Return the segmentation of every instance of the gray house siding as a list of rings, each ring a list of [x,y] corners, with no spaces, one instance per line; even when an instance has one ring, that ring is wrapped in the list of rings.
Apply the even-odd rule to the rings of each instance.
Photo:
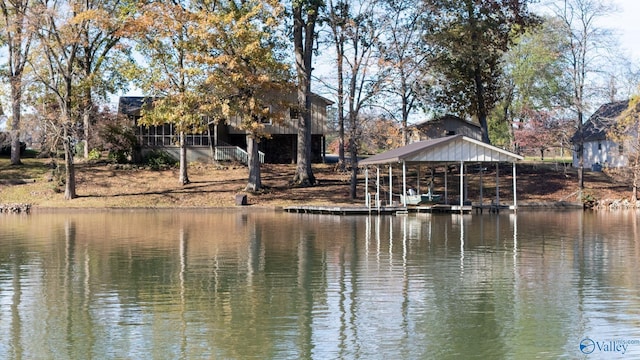
[[[172,155],[178,155],[178,147],[176,143],[176,135],[172,125],[168,124],[160,126],[142,126],[137,124],[142,107],[151,105],[152,99],[143,97],[120,97],[118,112],[129,117],[136,128],[136,134],[143,148],[143,152],[153,149],[161,149]],[[210,126],[208,130],[198,134],[186,134],[186,142],[188,147],[187,154],[188,161],[202,160],[211,157],[211,146],[231,145],[246,149],[246,133],[240,129],[240,120],[235,116],[222,123]],[[291,112],[282,123],[274,124],[265,124],[265,131],[272,136],[259,142],[259,150],[265,153],[265,162],[274,163],[290,163],[295,162],[297,155],[297,119],[292,119]],[[312,98],[312,107],[311,111],[312,121],[312,162],[322,162],[325,155],[325,135],[327,131],[327,108],[332,102],[315,94]],[[293,101],[296,97],[290,96]]]

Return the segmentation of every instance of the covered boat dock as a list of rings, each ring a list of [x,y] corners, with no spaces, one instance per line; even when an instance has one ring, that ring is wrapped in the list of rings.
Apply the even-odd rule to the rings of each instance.
[[[387,207],[417,207],[429,212],[429,209],[454,212],[469,212],[474,207],[481,210],[485,208],[494,209],[505,207],[517,211],[516,171],[516,162],[523,160],[523,157],[505,150],[462,135],[453,135],[414,143],[370,157],[359,162],[359,166],[365,166],[365,206],[370,209],[381,209]],[[445,166],[444,187],[444,194],[434,194],[433,181],[428,184],[428,191],[420,192],[420,166],[425,164],[431,167],[440,166]],[[511,205],[501,205],[499,185],[499,163],[512,163],[512,193],[513,197]],[[480,173],[480,190],[479,201],[474,205],[466,197],[464,177],[467,165],[477,165]],[[496,191],[495,198],[485,205],[483,201],[483,195],[482,174],[487,163],[495,163],[496,177]],[[453,165],[458,165],[459,175],[459,189],[456,201],[449,201],[449,190],[447,180],[448,168]],[[402,170],[401,190],[393,194],[393,165],[399,165]],[[417,167],[416,185],[417,189],[407,186],[407,166]],[[382,198],[381,166],[387,166],[389,179],[386,188],[387,198]],[[370,192],[369,185],[369,167],[375,167],[375,192]]]

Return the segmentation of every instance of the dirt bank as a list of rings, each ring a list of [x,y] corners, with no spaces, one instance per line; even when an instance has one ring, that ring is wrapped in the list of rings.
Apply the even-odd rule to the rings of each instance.
[[[77,190],[78,198],[70,201],[65,201],[47,160],[37,159],[24,159],[24,166],[11,166],[7,159],[0,159],[0,203],[23,203],[38,207],[117,208],[138,207],[146,208],[191,207],[235,207],[235,195],[243,192],[249,174],[244,166],[227,164],[222,166],[196,163],[189,165],[189,176],[191,183],[185,186],[178,184],[177,169],[157,171],[135,166],[124,166],[102,163],[83,162],[76,165]],[[360,205],[364,203],[364,175],[360,173],[357,199],[350,200],[350,174],[337,172],[333,164],[313,164],[314,173],[319,185],[303,188],[290,187],[290,182],[296,165],[266,164],[262,166],[263,192],[247,194],[249,206],[330,205]],[[517,167],[517,186],[518,200],[523,204],[577,203],[577,175],[574,169],[553,164],[539,163],[520,163]],[[625,184],[619,184],[603,173],[586,172],[585,193],[597,200],[617,200],[630,199],[631,187]],[[511,172],[510,167],[500,171],[500,187],[501,198],[511,202]],[[490,199],[495,195],[495,168],[489,167],[483,175],[484,197]],[[479,174],[468,175],[469,197],[474,200],[478,197]],[[436,191],[443,192],[443,168],[436,170],[434,185]],[[449,189],[456,189],[455,175],[449,175]],[[415,171],[409,174],[409,181],[415,181]]]

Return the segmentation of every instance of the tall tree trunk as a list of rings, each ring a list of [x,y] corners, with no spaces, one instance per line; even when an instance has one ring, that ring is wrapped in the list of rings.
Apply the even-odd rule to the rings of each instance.
[[[357,142],[357,126],[356,117],[353,111],[350,111],[351,130],[350,139],[350,144],[351,172],[350,197],[352,199],[356,199],[357,193],[357,180],[358,168],[357,153],[358,149]]]
[[[481,126],[482,140],[485,144],[490,144],[490,140],[488,131],[487,116],[487,112],[484,95],[485,90],[482,81],[482,77],[480,67],[476,66],[474,75],[476,92],[477,110],[477,114],[480,126]]]
[[[478,29],[473,2],[469,1],[467,3],[467,10],[469,17],[469,22],[471,34],[471,38],[473,71],[473,78],[475,90],[476,109],[476,113],[481,128],[482,140],[485,144],[490,144],[487,121],[487,110],[485,100],[485,90],[483,82],[482,69],[483,62],[484,62],[480,56],[483,50],[481,42],[480,29]]]
[[[309,85],[305,86],[306,90],[298,91],[298,95],[299,103],[304,103],[304,109],[300,113],[298,121],[297,152],[297,161],[296,172],[293,181],[296,185],[303,186],[315,185],[315,177],[312,171],[311,160],[311,121],[310,106]]]
[[[244,191],[249,191],[256,192],[261,190],[261,173],[259,156],[258,149],[258,144],[254,136],[248,135],[246,139],[247,143],[248,162],[249,176],[248,183]]]
[[[408,120],[407,103],[406,98],[403,97],[402,102],[402,114],[401,127],[402,145],[405,146],[408,144]]]
[[[83,150],[83,155],[84,159],[89,159],[89,147],[90,125],[91,113],[93,109],[91,90],[89,87],[85,91],[83,102],[83,128],[84,134],[83,145],[84,143]]]
[[[338,157],[339,169],[343,171],[345,170],[345,132],[344,109],[344,74],[343,61],[344,53],[339,53],[337,60],[338,86],[337,100],[338,102],[338,117],[339,133],[338,144],[339,142]],[[342,39],[343,44],[345,39]],[[340,49],[343,47],[341,45]]]
[[[632,192],[632,196],[633,200],[637,202],[638,200],[638,188],[639,176],[637,166],[636,166],[633,171],[633,179]]]
[[[332,29],[336,52],[337,80],[337,104],[338,126],[338,166],[341,171],[345,171],[345,129],[344,106],[344,50],[345,40],[344,31],[339,23],[335,22],[331,22],[330,25]],[[335,20],[340,16],[336,12],[333,2],[331,0],[330,5],[331,18]]]
[[[71,141],[72,139],[70,135],[68,129],[71,124],[67,121],[63,126],[63,144],[65,160],[65,168],[66,172],[65,177],[65,188],[64,199],[69,200],[73,199],[77,197],[76,191],[75,172],[73,154],[73,147]]]
[[[11,134],[11,165],[21,165],[20,142],[20,131],[21,109],[22,88],[21,75],[12,76],[10,80],[12,101],[12,109]]]
[[[407,130],[408,125],[409,109],[410,108],[407,90],[408,87],[406,78],[403,67],[400,69],[401,77],[401,84],[402,82],[401,91],[402,95],[401,96],[402,102],[401,106],[402,114],[401,124],[402,136],[402,145],[405,146],[409,143],[408,134],[408,128]]]
[[[179,153],[180,151],[179,160],[179,164],[180,168],[179,173],[179,182],[182,186],[191,183],[188,177],[187,164],[187,150],[185,138],[185,134],[182,130],[179,135]]]
[[[315,36],[315,26],[319,11],[320,2],[312,1],[306,7],[303,1],[295,1],[293,10],[294,30],[294,47],[298,85],[298,105],[300,109],[298,119],[297,163],[296,172],[293,179],[293,183],[299,186],[309,186],[315,184],[315,178],[312,171],[311,160],[311,105],[310,96],[311,92],[310,87],[312,67],[313,44]],[[304,14],[307,17],[305,22]]]
[[[217,124],[209,123],[208,126],[208,132],[209,146],[211,161],[214,165],[218,163],[216,159],[215,154],[217,143]]]
[[[578,173],[579,202],[582,200],[582,191],[584,188],[584,145],[583,122],[583,114],[581,108],[578,112],[577,127],[577,134],[578,134],[576,147],[577,147]]]

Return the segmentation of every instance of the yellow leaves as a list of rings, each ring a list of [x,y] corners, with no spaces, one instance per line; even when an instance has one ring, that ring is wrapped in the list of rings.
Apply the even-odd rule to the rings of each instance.
[[[184,6],[160,1],[146,4],[141,14],[130,26],[145,41],[145,54],[149,56],[149,64],[155,71],[145,81],[157,91],[168,95],[166,101],[156,103],[154,110],[146,112],[143,117],[146,123],[168,122],[184,130],[197,128],[203,115],[238,119],[241,127],[257,139],[265,135],[265,123],[283,118],[280,113],[273,113],[268,107],[289,108],[276,103],[281,96],[274,95],[284,90],[290,74],[288,66],[278,61],[272,44],[277,43],[273,38],[271,27],[279,26],[283,8],[278,0],[247,0],[232,6],[202,4],[203,8],[188,8],[185,1]]]

